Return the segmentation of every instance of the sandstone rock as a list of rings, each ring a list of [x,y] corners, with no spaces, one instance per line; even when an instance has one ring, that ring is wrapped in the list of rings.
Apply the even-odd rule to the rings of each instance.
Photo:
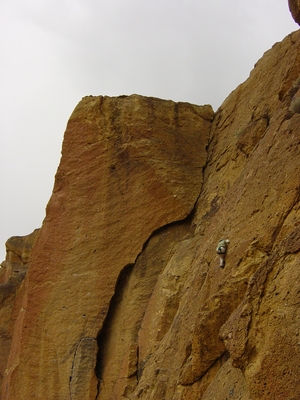
[[[26,271],[27,271],[31,255],[32,248],[36,240],[39,233],[39,229],[36,229],[30,234],[26,236],[15,236],[8,239],[5,245],[6,247],[6,260],[1,263],[1,268],[0,283],[5,283],[12,277],[19,275],[25,276]]]
[[[115,98],[87,96],[78,104],[68,123],[63,145],[61,162],[57,172],[52,196],[47,207],[46,215],[26,278],[27,291],[21,306],[25,310],[16,322],[20,336],[15,335],[3,387],[9,388],[2,399],[55,398],[95,398],[97,393],[97,380],[94,371],[97,353],[95,343],[99,332],[101,337],[103,325],[123,274],[134,265],[145,244],[153,232],[175,221],[183,220],[191,213],[201,189],[211,122],[214,115],[210,106],[199,106],[132,95]],[[117,355],[123,365],[124,359],[129,357],[128,374],[130,379],[132,346],[121,355]],[[147,296],[151,293],[151,283]]]
[[[30,259],[31,251],[39,232],[38,228],[37,230],[30,234],[22,237],[18,236],[8,239],[6,243],[6,260],[1,264],[0,277],[0,318],[1,322],[0,335],[0,386],[2,383],[3,377],[6,367],[10,351],[15,321],[21,305],[16,301],[17,296],[22,297],[24,288],[21,286],[27,270]]]
[[[159,276],[165,269],[172,257],[177,243],[184,240],[191,236],[189,224],[184,223],[170,225],[156,233],[148,242],[143,252],[138,258],[134,266],[124,272],[110,307],[110,313],[98,339],[100,348],[99,361],[97,367],[98,374],[101,379],[98,400],[108,399],[113,394],[117,398],[129,398],[135,389],[139,378],[143,371],[144,365],[147,360],[149,349],[156,345],[168,330],[176,313],[180,298],[180,270],[172,273],[172,283],[163,289],[168,299],[164,305],[165,296],[160,301],[152,294]],[[154,311],[149,303],[150,297],[155,309]],[[150,338],[149,331],[154,334]]]
[[[214,380],[212,384],[208,387],[203,396],[202,400],[222,399],[239,400],[250,400],[249,394],[246,382],[242,373],[239,369],[232,367],[232,360],[228,360],[219,371],[216,375]]]
[[[289,8],[293,18],[294,19],[296,23],[300,24],[300,1],[298,0],[288,0],[288,2]]]
[[[292,106],[299,89],[300,63],[300,32],[295,32],[266,52],[246,80],[227,98],[214,117],[210,107],[201,107],[135,96],[115,98],[85,97],[71,116],[65,136],[61,161],[44,223],[33,251],[30,266],[23,284],[23,292],[17,295],[19,313],[14,326],[15,331],[3,384],[3,399],[52,398],[156,400],[300,399],[299,335],[300,165],[299,115]],[[220,269],[215,249],[221,237],[230,238],[230,244],[225,269]]]
[[[292,320],[292,310],[286,326],[275,317],[269,329],[268,307],[261,308],[268,297],[267,276],[273,272],[275,278],[278,274],[273,268],[273,258],[278,246],[292,234],[294,240],[290,248],[297,252],[297,234],[293,233],[298,220],[299,196],[299,154],[298,115],[290,115],[291,90],[300,73],[299,55],[300,35],[296,32],[269,50],[258,63],[247,81],[236,89],[226,100],[217,113],[213,123],[210,146],[202,191],[198,201],[194,220],[195,236],[176,248],[173,258],[161,274],[149,304],[152,308],[145,316],[147,329],[142,330],[143,341],[140,345],[140,353],[143,357],[143,371],[132,398],[137,399],[163,398],[168,399],[185,399],[208,398],[213,392],[217,399],[225,399],[237,387],[244,398],[261,399],[298,397],[299,355],[296,340],[298,317],[294,307],[294,324]],[[177,262],[182,276],[179,305],[173,319],[163,337],[154,339],[159,313],[168,313],[162,305],[167,304],[168,294],[163,290],[171,276],[169,269],[174,269]],[[221,237],[229,237],[231,241],[225,270],[220,270],[214,248]],[[217,391],[219,376],[224,377],[229,369],[234,381],[230,379],[225,384],[227,392]],[[290,268],[296,283],[298,275],[295,257]],[[238,373],[226,361],[230,355],[234,365],[239,367],[244,374]],[[289,332],[289,341],[283,342],[283,332]],[[297,305],[297,296],[294,291],[290,301]],[[275,298],[276,307],[282,309],[281,300]],[[284,258],[280,258],[278,271],[283,268]],[[260,288],[258,292],[252,292],[251,286]],[[283,291],[284,297],[288,291],[287,285]],[[283,378],[283,371],[288,375],[288,379]],[[274,277],[268,279],[276,285]]]

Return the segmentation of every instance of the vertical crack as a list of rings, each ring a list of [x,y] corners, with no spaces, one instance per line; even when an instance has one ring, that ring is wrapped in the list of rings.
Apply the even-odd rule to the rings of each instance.
[[[100,393],[101,389],[102,376],[105,365],[106,348],[105,343],[107,343],[111,333],[111,326],[112,326],[118,304],[122,301],[123,294],[126,286],[127,286],[128,280],[134,266],[134,264],[129,264],[124,267],[120,273],[115,287],[115,291],[110,303],[107,315],[103,324],[102,328],[97,336],[98,351],[96,364],[95,371],[98,381],[97,390],[97,399]]]
[[[75,349],[73,359],[70,375],[69,382],[69,392],[70,400],[75,399],[81,398],[85,398],[86,394],[90,392],[91,388],[91,382],[94,378],[95,356],[97,353],[97,343],[95,338],[91,337],[82,337],[79,341]]]
[[[81,340],[80,338],[80,340],[77,344],[75,349],[72,364],[71,371],[69,381],[69,392],[70,400],[72,400],[72,380],[74,375],[74,371],[75,361],[77,353]]]
[[[141,376],[143,369],[142,365],[145,360],[141,360],[138,338],[138,334],[145,312],[158,278],[172,257],[176,247],[174,244],[192,236],[191,223],[194,212],[194,208],[187,217],[180,221],[173,222],[154,231],[145,243],[140,253],[133,264],[129,264],[123,268],[119,275],[104,323],[97,336],[98,351],[95,372],[98,382],[96,399],[100,400],[108,398],[113,391],[121,396],[129,397],[134,390]],[[171,314],[166,311],[166,318],[171,319],[174,313],[173,306]],[[171,304],[166,304],[167,308]]]

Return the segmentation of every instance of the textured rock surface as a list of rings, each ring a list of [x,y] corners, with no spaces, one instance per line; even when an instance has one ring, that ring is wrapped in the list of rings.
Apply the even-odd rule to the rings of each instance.
[[[260,399],[293,400],[300,399],[300,285],[300,128],[300,116],[293,105],[299,89],[300,65],[300,30],[278,43],[259,60],[248,79],[227,98],[214,117],[210,108],[134,96],[117,98],[85,97],[71,116],[65,136],[61,161],[44,223],[33,251],[29,270],[15,299],[15,308],[20,311],[15,320],[13,341],[3,383],[3,399],[73,399],[190,400]],[[220,270],[215,248],[221,237],[230,239],[226,268]]]
[[[15,335],[11,355],[5,377],[5,398],[29,399],[33,396],[40,399],[95,398],[97,393],[97,381],[94,371],[96,363],[97,347],[96,338],[104,323],[115,290],[142,251],[145,244],[153,232],[173,222],[182,220],[190,214],[200,192],[203,178],[203,168],[206,162],[206,151],[213,112],[210,106],[196,106],[134,95],[116,98],[100,97],[86,97],[77,106],[68,123],[63,145],[61,162],[57,172],[53,194],[49,202],[46,215],[26,278],[27,289],[16,325],[22,333],[21,338]]]
[[[213,124],[203,187],[192,223],[195,229],[195,235],[176,247],[174,255],[160,276],[147,310],[140,335],[139,350],[142,372],[132,399],[185,399],[212,398],[291,399],[300,397],[298,329],[300,325],[298,312],[299,296],[299,260],[297,228],[299,221],[299,153],[300,149],[299,116],[289,111],[294,89],[294,81],[300,76],[300,35],[297,31],[266,53],[253,70],[248,80],[231,94],[216,114]],[[167,314],[175,302],[168,306],[169,291],[164,290],[173,283],[175,276],[179,301],[171,323],[162,337],[157,334],[161,314]],[[214,251],[220,237],[229,237],[231,241],[226,267],[221,271]],[[293,236],[293,252],[284,249]],[[224,379],[222,390],[218,390],[220,379]]]
[[[288,0],[289,8],[294,20],[295,20],[296,23],[300,24],[300,1],[298,0]]]
[[[18,302],[18,297],[22,298],[24,287],[22,284],[26,274],[30,260],[31,252],[33,246],[38,236],[39,230],[37,229],[32,234],[22,237],[18,236],[10,238],[6,243],[6,260],[1,264],[0,275],[0,319],[1,323],[0,328],[0,384],[2,384],[3,377],[6,367],[11,347],[11,343],[14,330],[16,317],[19,311],[20,306]]]

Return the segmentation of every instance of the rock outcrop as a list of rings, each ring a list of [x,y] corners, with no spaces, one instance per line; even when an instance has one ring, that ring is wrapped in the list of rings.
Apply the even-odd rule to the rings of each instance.
[[[132,274],[132,270],[153,232],[166,229],[165,235],[169,235],[167,226],[186,219],[192,211],[199,195],[203,180],[203,170],[207,158],[206,151],[213,112],[210,106],[199,106],[132,95],[117,98],[99,97],[86,97],[77,106],[68,123],[63,145],[61,162],[57,172],[52,196],[47,207],[47,213],[32,255],[32,261],[26,279],[26,290],[16,324],[19,335],[15,335],[4,381],[5,394],[3,398],[29,399],[33,396],[40,398],[71,399],[96,398],[98,383],[94,371],[98,351],[97,336],[102,337],[107,329],[108,320],[120,289]],[[157,268],[148,272],[145,265],[139,273],[148,277],[143,290],[137,291],[142,300],[132,318],[141,319],[143,310],[153,289],[157,275],[165,265],[161,260]],[[185,229],[177,227],[175,240],[186,235]]]
[[[298,0],[288,0],[288,3],[290,11],[296,23],[300,24],[300,1]]]
[[[1,322],[0,337],[0,384],[1,386],[6,367],[11,347],[11,343],[14,330],[16,317],[19,311],[18,297],[22,299],[24,287],[22,283],[25,277],[30,261],[32,248],[40,231],[37,229],[29,235],[22,237],[18,236],[10,238],[6,243],[6,260],[1,264],[0,275],[0,318]]]
[[[69,121],[63,144],[62,157],[44,222],[32,251],[29,270],[14,298],[14,331],[2,385],[2,399],[98,399],[233,400],[300,399],[300,316],[299,312],[300,196],[300,116],[294,104],[298,95],[300,71],[300,31],[288,36],[264,54],[255,66],[248,79],[229,95],[215,115],[210,106],[198,106],[137,96],[107,97],[86,97],[78,104]],[[225,269],[220,268],[215,249],[221,237],[230,239]]]

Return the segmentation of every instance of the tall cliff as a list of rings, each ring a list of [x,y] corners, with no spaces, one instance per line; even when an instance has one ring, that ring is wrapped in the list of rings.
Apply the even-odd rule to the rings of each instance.
[[[52,399],[92,400],[127,399],[188,400],[263,399],[290,400],[300,398],[300,267],[300,180],[300,31],[290,35],[267,52],[255,66],[248,79],[231,94],[215,114],[209,106],[198,106],[133,95],[114,98],[102,97],[86,97],[78,104],[68,122],[54,188],[41,229],[28,237],[10,239],[7,243],[7,260],[2,264],[1,309],[5,324],[0,333],[1,344],[5,345],[0,366],[3,400]],[[220,268],[215,246],[221,238],[230,239],[225,268]]]

